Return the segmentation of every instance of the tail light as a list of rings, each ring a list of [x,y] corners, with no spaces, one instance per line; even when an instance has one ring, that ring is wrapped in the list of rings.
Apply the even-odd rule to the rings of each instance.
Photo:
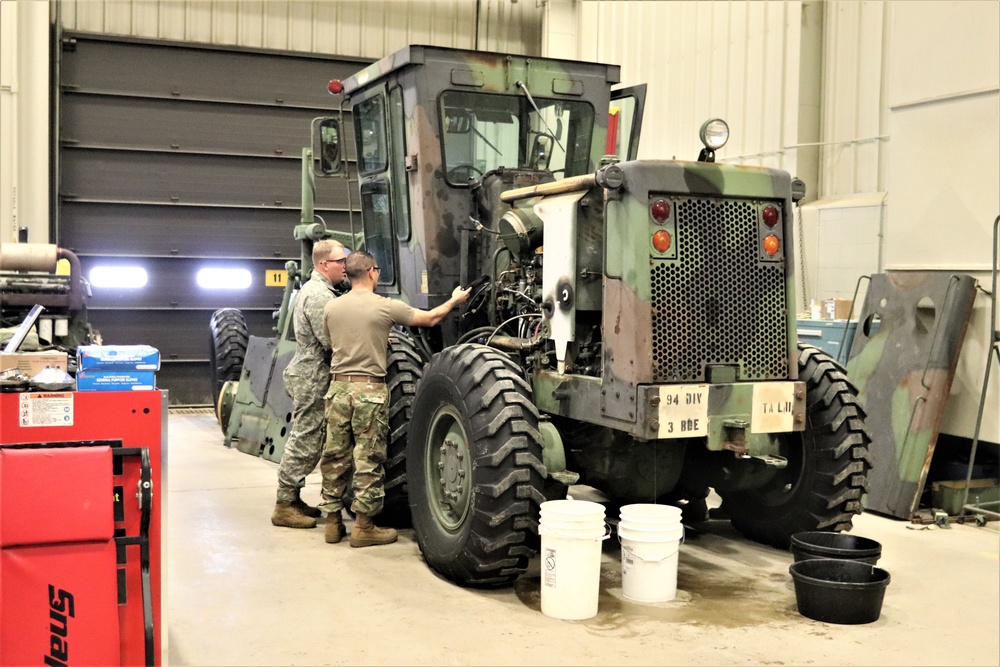
[[[659,224],[666,222],[670,215],[670,204],[666,201],[662,199],[656,199],[650,206],[650,213],[654,221]]]
[[[652,237],[652,243],[655,249],[659,252],[664,253],[668,251],[671,245],[672,241],[670,234],[665,230],[657,230]]]
[[[779,252],[781,245],[779,238],[775,234],[771,234],[763,239],[763,249],[767,255],[773,257]]]
[[[778,222],[779,218],[777,209],[773,206],[766,206],[762,212],[763,222],[770,228],[774,227]]]

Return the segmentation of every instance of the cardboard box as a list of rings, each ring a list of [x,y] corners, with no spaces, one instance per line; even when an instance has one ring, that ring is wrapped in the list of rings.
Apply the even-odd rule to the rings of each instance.
[[[103,346],[91,345],[79,347],[77,351],[78,369],[82,371],[92,370],[113,371],[157,371],[160,367],[160,356],[158,350],[148,345],[111,345]]]
[[[29,377],[33,377],[47,368],[55,368],[66,371],[68,358],[66,352],[48,351],[41,352],[22,352],[6,353],[0,352],[0,371],[16,368]]]
[[[151,371],[78,371],[76,379],[78,391],[117,391],[150,390],[155,389],[155,372]]]
[[[835,298],[833,299],[828,299],[824,301],[823,315],[823,319],[834,320],[849,320],[851,317],[851,307],[852,303],[851,299]]]

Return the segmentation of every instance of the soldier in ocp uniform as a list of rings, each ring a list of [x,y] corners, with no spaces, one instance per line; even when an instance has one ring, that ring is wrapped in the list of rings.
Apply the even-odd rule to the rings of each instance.
[[[271,520],[273,525],[294,528],[314,528],[321,511],[302,502],[300,495],[306,476],[315,469],[322,453],[326,434],[326,420],[324,414],[324,395],[329,386],[330,340],[324,323],[324,307],[335,298],[333,287],[344,280],[346,260],[343,244],[333,240],[321,240],[313,246],[312,258],[314,269],[309,280],[301,288],[296,297],[293,316],[296,345],[295,354],[282,376],[293,401],[292,433],[286,443],[278,471],[277,501]]]
[[[385,382],[387,359],[386,351],[389,333],[394,324],[429,327],[437,324],[456,305],[468,300],[469,290],[456,287],[449,300],[429,311],[416,309],[402,302],[374,294],[378,283],[379,268],[373,256],[359,250],[348,257],[346,270],[352,286],[349,293],[327,304],[325,308],[325,322],[332,345],[331,382],[326,394],[327,440],[320,462],[323,479],[321,510],[328,512],[325,539],[327,543],[338,543],[346,533],[341,512],[353,463],[353,510],[357,518],[349,539],[352,548],[394,543],[398,536],[394,529],[375,527],[371,517],[382,511],[384,496],[384,464],[387,454],[388,408],[389,392]]]

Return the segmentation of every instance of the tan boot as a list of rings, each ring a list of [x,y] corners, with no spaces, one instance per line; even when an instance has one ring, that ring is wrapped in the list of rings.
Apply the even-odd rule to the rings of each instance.
[[[288,503],[277,502],[271,518],[272,525],[300,529],[316,528],[317,523],[315,519],[307,516],[292,504]]]
[[[303,501],[301,499],[297,494],[296,498],[292,501],[291,506],[298,510],[302,514],[311,518],[318,518],[322,516],[322,512],[318,508],[310,506]]]
[[[368,515],[361,513],[357,513],[355,523],[351,532],[350,543],[350,547],[363,547],[390,544],[397,541],[398,536],[396,530],[392,528],[380,528],[376,526]]]
[[[334,544],[339,543],[346,534],[346,528],[343,522],[342,515],[340,511],[328,514],[325,532],[325,542],[329,544]]]

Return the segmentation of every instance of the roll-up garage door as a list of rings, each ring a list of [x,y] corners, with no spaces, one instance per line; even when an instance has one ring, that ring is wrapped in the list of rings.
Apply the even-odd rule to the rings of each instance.
[[[287,260],[299,258],[300,246],[292,237],[301,211],[301,149],[309,145],[311,120],[334,111],[339,101],[325,90],[329,79],[348,77],[371,61],[320,55],[230,48],[82,33],[64,33],[59,66],[58,207],[53,241],[79,255],[85,278],[97,266],[138,267],[146,271],[147,282],[139,287],[93,286],[88,316],[107,344],[149,343],[161,351],[162,364],[157,385],[170,391],[171,404],[211,404],[208,324],[212,311],[226,306],[242,309],[252,335],[273,336],[273,313],[280,305],[283,287],[267,285],[267,272],[282,271]],[[349,230],[349,206],[358,204],[345,179],[322,179],[317,188],[315,211],[330,229]],[[251,279],[248,288],[200,286],[196,276],[205,268],[246,269]],[[353,146],[346,147],[353,171]]]

